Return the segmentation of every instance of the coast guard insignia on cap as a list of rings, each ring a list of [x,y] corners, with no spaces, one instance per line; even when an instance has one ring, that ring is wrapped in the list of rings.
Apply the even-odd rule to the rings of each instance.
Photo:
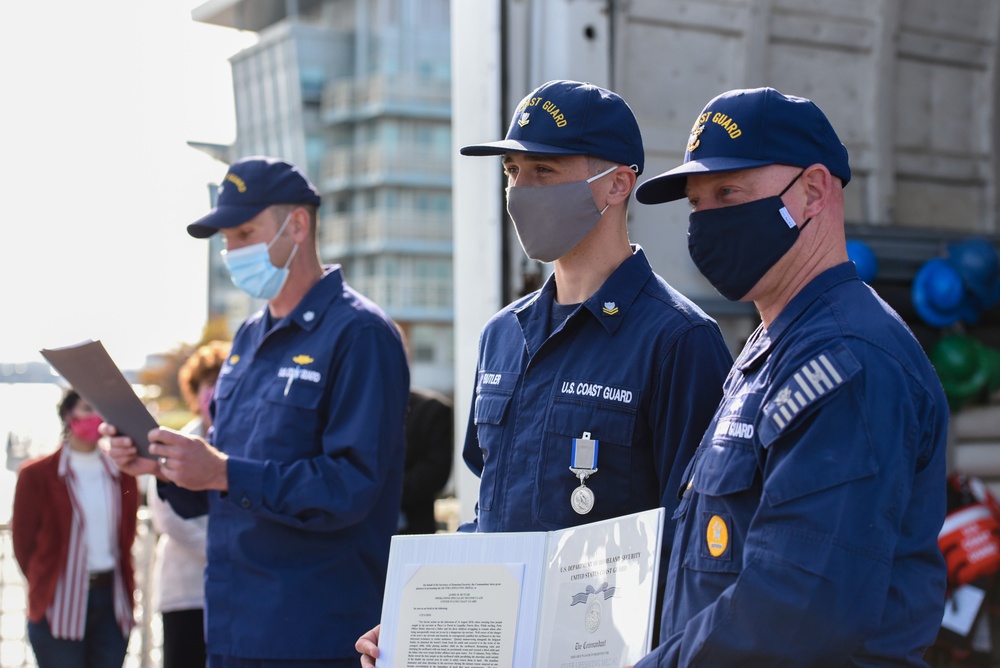
[[[523,112],[517,122],[520,127],[526,126],[530,121],[530,114],[526,112]]]
[[[240,193],[245,193],[247,189],[245,182],[239,176],[235,174],[230,173],[225,176],[224,181],[232,182]]]
[[[690,153],[699,147],[700,141],[699,136],[705,131],[704,119],[707,114],[706,115],[700,116],[693,127],[691,131],[686,149]]]
[[[615,302],[611,301],[607,302],[604,302],[602,310],[605,315],[616,315],[619,311],[619,310]]]

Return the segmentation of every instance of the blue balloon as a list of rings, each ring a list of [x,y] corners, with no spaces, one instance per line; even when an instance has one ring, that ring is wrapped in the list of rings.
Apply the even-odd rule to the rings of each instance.
[[[876,256],[868,244],[857,240],[849,240],[847,243],[847,250],[849,257],[855,264],[860,278],[867,283],[871,283],[877,275],[878,271],[878,261]]]
[[[937,258],[928,261],[918,271],[913,282],[911,292],[912,302],[918,315],[929,325],[937,327],[947,327],[960,320],[971,324],[978,320],[978,312],[965,290],[962,279],[957,270],[946,260]]]
[[[995,302],[994,295],[1000,274],[1000,259],[992,244],[982,238],[974,238],[948,245],[948,260],[961,277],[966,289],[974,295],[980,308],[990,307]]]

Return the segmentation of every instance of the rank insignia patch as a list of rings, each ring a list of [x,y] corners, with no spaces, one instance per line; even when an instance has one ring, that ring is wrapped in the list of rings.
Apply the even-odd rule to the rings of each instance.
[[[804,365],[784,384],[764,407],[764,414],[779,432],[788,424],[804,409],[844,383],[849,376],[840,365],[833,354],[825,352],[818,355]]]

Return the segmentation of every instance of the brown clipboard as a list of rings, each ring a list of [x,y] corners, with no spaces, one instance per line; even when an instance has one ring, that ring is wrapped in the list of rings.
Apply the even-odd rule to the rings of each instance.
[[[43,349],[39,352],[51,365],[102,417],[108,423],[115,426],[119,433],[131,437],[141,457],[154,458],[149,452],[148,432],[159,426],[105,349],[99,339],[59,348]]]

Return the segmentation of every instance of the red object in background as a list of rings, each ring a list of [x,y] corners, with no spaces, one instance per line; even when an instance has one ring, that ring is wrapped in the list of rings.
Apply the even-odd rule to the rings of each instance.
[[[939,546],[947,562],[949,588],[954,588],[986,577],[990,577],[1000,572],[1000,505],[980,479],[955,472],[948,478],[948,513],[939,535]]]

